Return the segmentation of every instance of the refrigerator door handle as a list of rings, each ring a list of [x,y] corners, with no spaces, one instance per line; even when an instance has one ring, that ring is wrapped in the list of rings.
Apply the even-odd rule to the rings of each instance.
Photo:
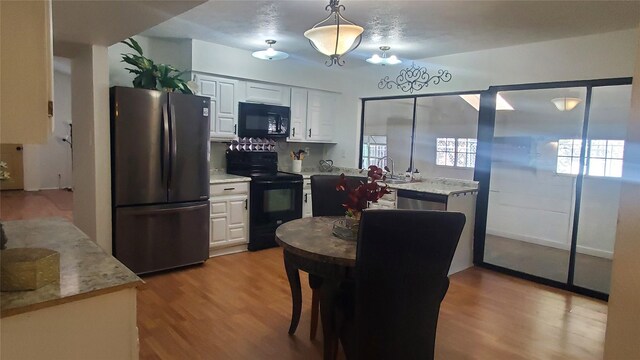
[[[168,175],[170,160],[170,138],[169,125],[168,106],[165,102],[163,105],[163,124],[162,157],[161,164],[162,168],[161,172],[162,176],[162,183],[164,184],[168,179]]]
[[[169,179],[168,184],[169,189],[171,189],[171,180],[173,177],[174,172],[176,168],[175,164],[177,153],[176,129],[175,108],[173,104],[170,104],[170,108],[171,134],[171,152],[170,159],[171,167]]]

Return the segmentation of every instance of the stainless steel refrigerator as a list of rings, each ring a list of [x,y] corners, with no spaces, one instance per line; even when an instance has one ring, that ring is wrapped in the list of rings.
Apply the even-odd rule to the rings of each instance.
[[[137,274],[141,274],[204,262],[208,258],[209,220],[208,196],[209,192],[209,98],[192,95],[113,86],[110,90],[111,112],[111,139],[113,251],[115,257]]]

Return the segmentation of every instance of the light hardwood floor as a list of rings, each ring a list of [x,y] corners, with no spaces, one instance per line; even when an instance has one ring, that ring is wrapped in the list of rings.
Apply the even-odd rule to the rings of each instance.
[[[141,359],[321,359],[322,335],[314,341],[309,341],[310,292],[306,282],[303,287],[303,314],[295,336],[287,336],[291,310],[290,292],[283,266],[281,250],[276,248],[252,253],[242,253],[209,259],[204,265],[145,277],[146,286],[138,292],[138,322]],[[602,359],[607,312],[607,303],[478,268],[472,268],[451,276],[451,285],[441,308],[437,337],[436,358],[441,360],[478,359],[498,360],[551,359]],[[0,217],[5,220],[52,216],[71,217],[72,193],[56,190],[36,193],[3,190],[0,194]]]
[[[300,324],[294,337],[287,335],[291,311],[291,301],[280,249],[270,249],[253,253],[243,253],[209,259],[204,265],[144,278],[148,285],[138,294],[138,322],[140,334],[141,359],[320,359],[322,340],[309,341],[310,293],[308,286],[303,286],[303,312]],[[478,268],[472,268],[452,276],[450,289],[443,303],[438,326],[436,359],[457,359],[602,359],[607,309],[606,303]]]

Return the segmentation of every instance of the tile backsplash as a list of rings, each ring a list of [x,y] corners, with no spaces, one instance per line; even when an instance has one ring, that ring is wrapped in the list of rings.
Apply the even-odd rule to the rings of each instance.
[[[292,143],[281,140],[276,143],[276,150],[278,154],[278,165],[280,170],[285,171],[291,171],[292,163],[290,155],[290,151],[295,151],[309,149],[309,154],[305,155],[302,165],[303,170],[306,169],[317,168],[320,160],[324,158],[325,144],[307,143]],[[226,162],[225,153],[230,143],[211,142],[210,155],[210,170],[213,171],[224,169],[226,168]]]

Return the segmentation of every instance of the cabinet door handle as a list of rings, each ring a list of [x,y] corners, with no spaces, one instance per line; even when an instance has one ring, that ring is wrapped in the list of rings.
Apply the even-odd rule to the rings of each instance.
[[[313,130],[309,129],[309,135],[307,136],[311,137],[311,131]]]
[[[296,130],[295,126],[292,130],[293,134],[292,132],[292,137],[295,137],[295,128]]]
[[[234,190],[235,190],[235,187],[230,187],[232,188],[224,188],[225,191]]]
[[[237,133],[237,124],[234,124],[234,131],[233,132],[235,136]]]
[[[307,203],[308,201],[308,195],[306,192],[305,195],[304,202]]]
[[[245,199],[245,210],[249,209],[248,208],[248,199]]]

